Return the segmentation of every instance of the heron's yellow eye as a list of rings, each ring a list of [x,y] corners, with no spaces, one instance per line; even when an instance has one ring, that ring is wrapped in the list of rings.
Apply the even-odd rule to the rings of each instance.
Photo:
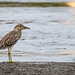
[[[22,26],[20,26],[20,28],[25,28]]]
[[[22,27],[21,25],[20,27]]]

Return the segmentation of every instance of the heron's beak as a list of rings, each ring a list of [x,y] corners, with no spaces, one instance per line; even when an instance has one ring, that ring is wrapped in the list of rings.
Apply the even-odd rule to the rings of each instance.
[[[29,29],[31,28],[25,27],[23,28],[25,29]]]

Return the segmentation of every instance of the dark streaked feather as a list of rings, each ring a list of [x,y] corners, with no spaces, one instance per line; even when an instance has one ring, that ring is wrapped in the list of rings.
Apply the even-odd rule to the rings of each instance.
[[[14,30],[10,32],[6,35],[0,40],[0,49],[3,49],[8,48],[12,46],[20,39],[21,35],[21,31],[14,31]]]

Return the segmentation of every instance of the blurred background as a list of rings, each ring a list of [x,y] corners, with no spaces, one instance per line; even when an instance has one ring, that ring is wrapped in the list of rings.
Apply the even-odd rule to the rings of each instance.
[[[18,42],[13,48],[12,52],[12,56],[14,61],[27,62],[52,62],[50,61],[59,62],[75,62],[75,4],[74,0],[0,0],[0,39],[6,34],[12,30],[13,30],[14,26],[18,24],[19,23],[21,23],[26,26],[30,28],[30,30],[24,30],[21,38]],[[7,61],[8,61],[8,50],[6,49],[4,50],[0,50],[0,62]]]
[[[0,0],[1,1],[5,1],[10,2],[8,1],[15,2],[74,2],[75,0]]]

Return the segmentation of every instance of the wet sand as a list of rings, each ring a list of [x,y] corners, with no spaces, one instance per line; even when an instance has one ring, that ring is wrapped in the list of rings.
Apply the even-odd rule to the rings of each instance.
[[[45,63],[41,62],[22,62],[14,63],[0,62],[0,75],[75,75],[75,63],[65,62],[43,62]]]

